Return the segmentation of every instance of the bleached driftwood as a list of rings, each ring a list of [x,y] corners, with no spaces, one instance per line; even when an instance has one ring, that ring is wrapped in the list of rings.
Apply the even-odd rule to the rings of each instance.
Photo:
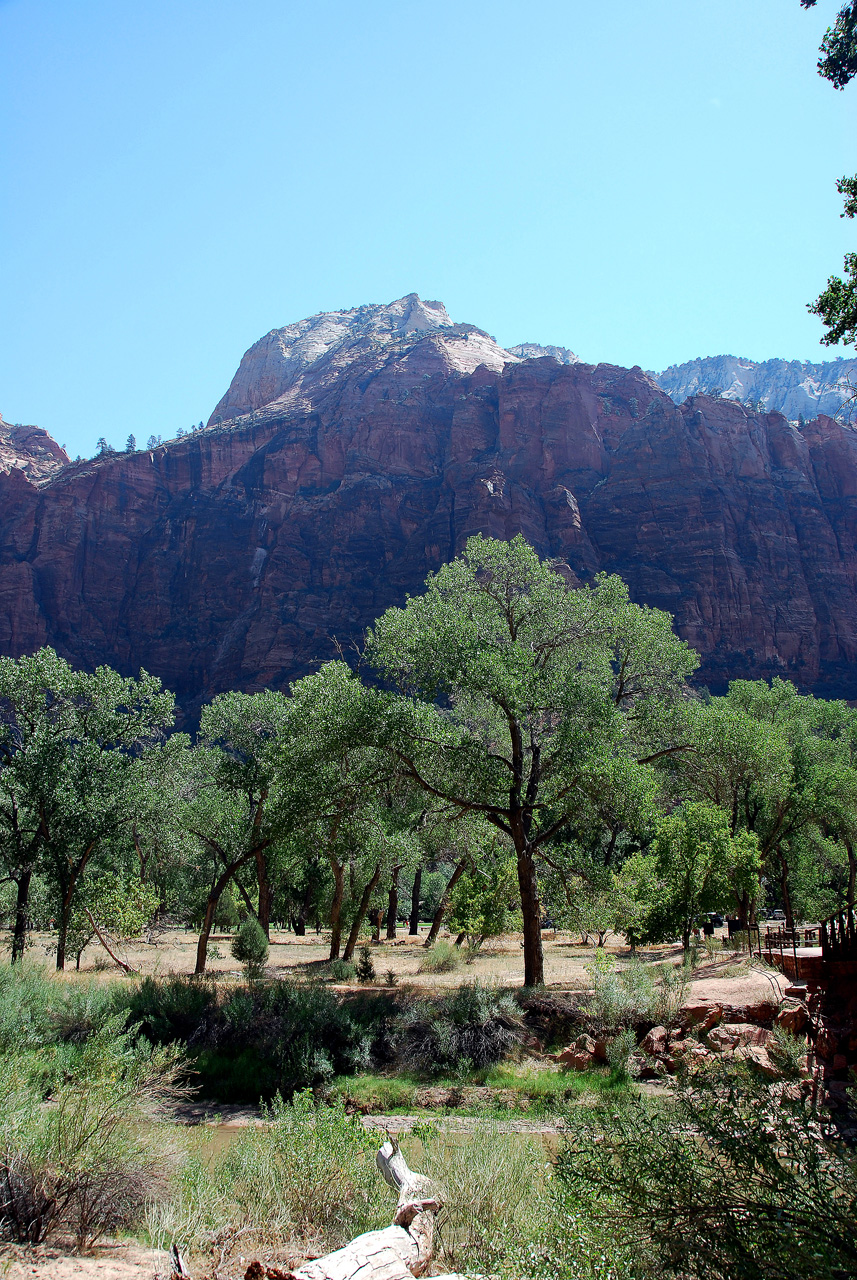
[[[435,1218],[443,1203],[436,1189],[428,1179],[410,1170],[396,1142],[388,1140],[381,1147],[376,1158],[379,1169],[389,1185],[398,1191],[399,1197],[392,1225],[382,1230],[364,1233],[339,1250],[308,1263],[292,1273],[293,1280],[405,1280],[424,1275],[432,1261]]]

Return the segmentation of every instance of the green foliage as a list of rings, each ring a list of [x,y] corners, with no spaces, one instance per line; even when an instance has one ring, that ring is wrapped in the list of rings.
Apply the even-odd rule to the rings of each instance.
[[[452,972],[459,968],[462,962],[461,952],[458,947],[444,939],[439,939],[425,953],[421,958],[419,966],[419,973],[441,973]]]
[[[613,1037],[608,1043],[606,1048],[607,1060],[613,1073],[620,1077],[627,1076],[629,1072],[629,1060],[636,1047],[636,1036],[632,1028],[627,1028]]]
[[[358,981],[365,984],[371,983],[376,980],[376,973],[369,945],[362,945],[359,950],[359,958],[355,968],[355,974]]]
[[[521,920],[515,860],[510,851],[494,841],[486,854],[475,859],[461,877],[451,893],[448,922],[451,929],[466,934],[470,946],[475,952],[486,939],[521,929]]]
[[[475,982],[463,984],[447,995],[415,1000],[403,1009],[393,1030],[393,1040],[397,1060],[405,1066],[430,1075],[451,1071],[465,1072],[498,1063],[514,1049],[520,1038],[519,1010],[509,996],[493,988]]]
[[[356,978],[356,969],[354,963],[338,958],[329,963],[328,968],[328,973],[333,981],[341,983],[346,983],[353,982]]]
[[[138,1222],[146,1199],[165,1190],[171,1162],[171,1145],[153,1121],[165,1102],[175,1097],[181,1064],[176,1052],[133,1043],[120,1018],[112,1017],[90,1035],[73,1062],[67,1055],[62,1079],[53,1089],[50,1108],[43,1105],[39,1076],[26,1059],[11,1058],[0,1084],[0,1237],[35,1244],[59,1231],[72,1234],[79,1249],[90,1247],[102,1234]]]
[[[786,1078],[794,1080],[801,1078],[806,1069],[808,1048],[806,1037],[795,1036],[780,1026],[774,1026],[767,1047],[769,1055]]]
[[[829,1280],[854,1273],[857,1263],[857,1237],[853,1231],[857,1206],[857,1170],[853,1155],[841,1142],[826,1141],[809,1103],[781,1100],[765,1085],[755,1085],[741,1075],[719,1072],[694,1076],[693,1087],[680,1085],[671,1100],[654,1102],[641,1096],[627,1096],[623,1106],[572,1107],[567,1114],[567,1138],[556,1167],[557,1191],[567,1210],[601,1225],[628,1259],[622,1274],[634,1280],[669,1276],[705,1280]]]
[[[650,896],[642,930],[644,940],[660,942],[679,935],[687,951],[692,930],[700,925],[706,913],[724,910],[743,894],[754,895],[758,888],[761,861],[758,840],[754,833],[730,834],[727,814],[720,807],[706,802],[684,804],[659,825],[647,872],[641,873],[637,864],[647,855],[637,855],[627,874],[637,874]]]
[[[582,1009],[591,1027],[597,1033],[616,1032],[643,1022],[669,1026],[676,1018],[687,993],[692,975],[688,967],[673,968],[666,966],[654,969],[635,960],[620,968],[611,952],[598,951],[593,964],[586,968],[594,989]]]
[[[234,1198],[246,1220],[266,1223],[282,1237],[294,1236],[321,1251],[337,1248],[359,1233],[389,1224],[393,1209],[393,1197],[376,1170],[377,1135],[365,1131],[358,1117],[345,1115],[342,1101],[316,1106],[309,1091],[296,1094],[289,1104],[276,1097],[265,1114],[265,1127],[248,1129],[229,1151],[225,1171]]]
[[[243,921],[231,945],[232,956],[244,967],[248,980],[253,981],[257,980],[263,975],[269,952],[269,942],[256,917],[248,916]]]
[[[523,913],[525,981],[530,986],[544,981],[535,875],[540,846],[590,811],[601,782],[618,757],[632,767],[673,737],[673,710],[698,659],[673,633],[669,615],[632,604],[621,579],[601,575],[592,587],[571,590],[552,562],[542,562],[520,535],[508,543],[477,537],[469,539],[463,555],[428,578],[425,594],[383,614],[368,637],[367,657],[400,695],[383,698],[385,740],[405,778],[460,814],[474,812],[508,836],[514,845]]]
[[[146,977],[129,989],[126,999],[131,1022],[152,1042],[162,1044],[174,1041],[187,1042],[204,1019],[216,1009],[217,993],[213,984],[198,978],[175,975],[164,979]]]
[[[430,1177],[440,1189],[445,1204],[436,1224],[436,1251],[443,1266],[458,1271],[495,1271],[504,1264],[511,1248],[519,1244],[522,1236],[531,1236],[547,1200],[543,1158],[539,1143],[514,1134],[500,1133],[494,1123],[482,1121],[472,1128],[465,1141],[432,1132],[424,1134],[420,1172]]]

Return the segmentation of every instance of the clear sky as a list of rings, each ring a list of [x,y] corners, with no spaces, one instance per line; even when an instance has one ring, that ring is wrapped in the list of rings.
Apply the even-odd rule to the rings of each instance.
[[[454,320],[476,323],[506,345],[525,340],[570,346],[585,359],[656,368],[708,353],[826,360],[838,354],[819,346],[820,323],[804,309],[857,240],[855,224],[841,221],[835,178],[857,170],[857,83],[840,94],[815,74],[816,47],[839,2],[824,0],[807,13],[796,0],[430,0],[0,0],[0,408],[6,420],[41,424],[74,453],[90,454],[99,435],[120,447],[128,433],[170,435],[208,416],[248,346],[270,329],[324,310],[391,300],[411,291],[444,301]]]

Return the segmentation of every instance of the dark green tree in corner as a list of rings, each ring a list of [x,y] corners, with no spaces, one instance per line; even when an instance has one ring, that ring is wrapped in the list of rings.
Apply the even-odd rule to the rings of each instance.
[[[844,342],[857,344],[857,253],[848,253],[844,260],[844,277],[830,276],[826,288],[808,308],[810,312],[820,317],[827,331],[821,342],[829,346]],[[837,89],[843,89],[857,73],[857,0],[851,0],[841,8],[833,25],[826,32],[820,48],[817,72]],[[857,175],[850,178],[842,177],[837,182],[837,189],[845,199],[842,217],[854,218],[857,213]],[[801,6],[807,9],[816,6],[817,0],[801,0]]]

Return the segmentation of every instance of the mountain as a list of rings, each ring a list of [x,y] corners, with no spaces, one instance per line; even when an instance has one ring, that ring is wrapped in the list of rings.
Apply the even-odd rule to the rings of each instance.
[[[791,421],[814,418],[821,414],[835,416],[845,399],[857,391],[857,358],[817,363],[772,359],[760,363],[728,355],[693,360],[652,375],[660,386],[678,404],[690,396],[718,389],[725,398],[758,403],[767,411],[778,411]]]
[[[442,306],[411,295],[391,304],[318,316],[270,333],[247,352],[207,428],[158,448],[70,464],[44,433],[12,441],[21,461],[0,474],[0,652],[18,655],[48,643],[81,667],[106,662],[128,673],[144,667],[162,677],[192,717],[200,702],[227,688],[283,687],[359,635],[383,609],[420,590],[426,574],[454,556],[474,532],[507,539],[520,530],[542,554],[563,558],[581,582],[603,569],[624,576],[634,598],[674,612],[678,632],[703,653],[702,680],[717,688],[733,677],[781,674],[821,693],[857,698],[857,432],[824,416],[798,429],[778,413],[754,413],[728,399],[697,395],[679,406],[643,371],[506,352],[482,329],[452,323]],[[54,460],[34,470],[38,448]]]

